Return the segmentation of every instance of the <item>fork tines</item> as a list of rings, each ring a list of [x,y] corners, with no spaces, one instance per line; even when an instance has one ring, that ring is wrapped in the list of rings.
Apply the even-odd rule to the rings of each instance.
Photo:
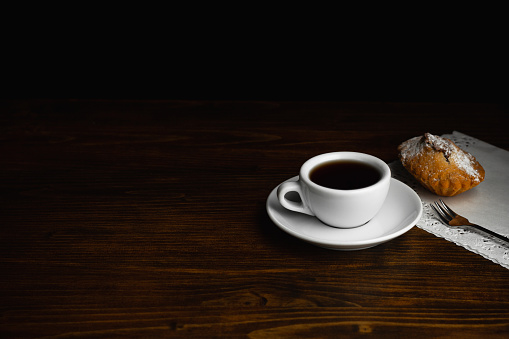
[[[437,213],[443,221],[447,224],[456,216],[456,213],[445,204],[442,199],[439,199],[439,202],[435,201],[433,206],[431,204],[432,207]]]

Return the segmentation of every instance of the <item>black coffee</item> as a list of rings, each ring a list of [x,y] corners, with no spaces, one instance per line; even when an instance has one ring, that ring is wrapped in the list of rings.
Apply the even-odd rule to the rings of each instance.
[[[372,166],[361,162],[348,160],[339,160],[335,161],[326,162],[313,168],[310,173],[310,180],[317,184],[329,188],[343,190],[350,190],[363,188],[373,185],[381,179],[381,172]]]

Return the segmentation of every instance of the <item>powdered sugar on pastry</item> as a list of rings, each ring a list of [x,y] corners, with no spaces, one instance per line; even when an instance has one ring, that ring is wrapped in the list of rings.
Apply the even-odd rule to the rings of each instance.
[[[475,169],[474,164],[476,163],[476,159],[470,154],[464,151],[454,144],[451,140],[430,134],[426,132],[425,137],[429,142],[436,150],[444,152],[444,155],[449,162],[453,162],[457,166],[464,171],[469,175],[474,177],[474,179],[480,181],[480,173]]]
[[[424,143],[420,141],[424,137],[420,136],[419,137],[415,137],[408,140],[403,143],[399,146],[400,156],[401,160],[404,162],[417,156],[422,153],[422,151],[424,147]]]
[[[432,191],[440,195],[450,196],[458,194],[467,190],[475,186],[484,180],[485,173],[483,168],[472,155],[462,150],[449,139],[434,135],[426,132],[423,136],[415,137],[403,142],[398,148],[399,152],[399,156],[404,167],[426,187]]]

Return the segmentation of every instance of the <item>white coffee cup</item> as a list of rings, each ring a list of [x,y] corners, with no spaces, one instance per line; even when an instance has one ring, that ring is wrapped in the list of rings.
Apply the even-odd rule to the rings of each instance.
[[[335,152],[318,155],[308,160],[301,166],[298,181],[285,182],[278,187],[278,198],[282,206],[289,210],[315,216],[326,225],[342,228],[351,228],[363,225],[370,221],[380,210],[388,194],[391,176],[390,168],[385,162],[371,155],[354,152]],[[367,166],[379,173],[379,178],[373,178],[368,186],[350,188],[331,188],[320,185],[311,180],[310,174],[317,177],[318,169],[336,162],[353,163],[360,166]],[[286,194],[290,192],[295,192],[299,194],[302,202],[297,202],[287,199]],[[346,174],[341,171],[337,172],[338,179]]]

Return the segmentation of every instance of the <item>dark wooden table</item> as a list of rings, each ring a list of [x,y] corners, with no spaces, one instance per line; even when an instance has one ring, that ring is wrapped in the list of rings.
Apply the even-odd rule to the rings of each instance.
[[[442,134],[456,130],[509,150],[508,128],[502,120],[508,113],[505,105],[474,103],[380,103],[190,101],[124,101],[24,100],[0,102],[0,308],[0,338],[48,337],[252,337],[368,337],[407,338],[458,337],[507,338],[509,334],[509,270],[416,227],[397,239],[367,250],[347,252],[322,249],[289,236],[272,223],[265,210],[266,197],[275,186],[294,175],[307,158],[325,152],[347,150],[371,153],[390,163],[397,159],[397,146],[406,139],[428,132]]]

